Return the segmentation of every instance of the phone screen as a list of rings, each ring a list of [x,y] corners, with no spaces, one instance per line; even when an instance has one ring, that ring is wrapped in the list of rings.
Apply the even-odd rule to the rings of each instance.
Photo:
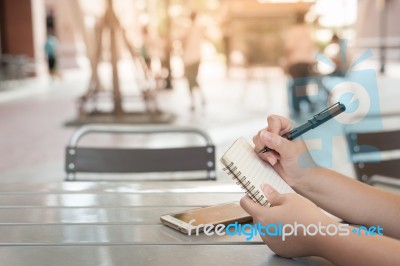
[[[214,206],[196,209],[180,213],[170,214],[171,216],[184,222],[188,223],[194,219],[196,220],[190,224],[195,226],[201,224],[205,224],[228,223],[233,221],[244,222],[248,222],[252,220],[251,216],[242,209],[239,203],[229,203],[227,204],[222,204]]]

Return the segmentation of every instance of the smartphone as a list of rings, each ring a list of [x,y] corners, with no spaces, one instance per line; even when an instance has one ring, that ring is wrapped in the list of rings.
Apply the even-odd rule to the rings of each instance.
[[[241,223],[252,222],[252,217],[247,213],[243,210],[238,202],[233,202],[229,203],[222,204],[206,207],[194,209],[178,213],[168,214],[162,215],[160,219],[162,223],[175,229],[181,232],[189,235],[194,234],[196,230],[203,231],[202,225],[207,224],[217,225],[218,224],[227,224],[235,222]]]

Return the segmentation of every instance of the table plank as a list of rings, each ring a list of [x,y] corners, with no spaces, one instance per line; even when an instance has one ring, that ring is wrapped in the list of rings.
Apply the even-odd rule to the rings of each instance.
[[[144,194],[126,194],[122,193],[118,194],[36,194],[0,195],[0,207],[59,207],[112,207],[135,206],[169,206],[173,207],[186,206],[206,206],[234,201],[238,201],[243,197],[244,193],[240,192],[238,193],[182,193],[160,194],[152,194],[148,193]]]
[[[136,225],[140,224],[145,225],[160,224],[160,215],[165,214],[186,211],[194,207],[136,207],[112,208],[57,208],[0,208],[0,225],[23,224],[108,224],[127,224]]]
[[[54,265],[61,266],[80,265],[91,266],[105,266],[116,265],[120,266],[165,265],[190,265],[194,266],[215,265],[223,266],[242,265],[280,265],[285,266],[312,265],[331,266],[332,264],[325,260],[317,257],[313,257],[294,259],[286,259],[275,255],[266,246],[262,245],[249,246],[247,245],[201,245],[197,246],[189,245],[163,245],[131,246],[89,246],[48,246],[2,247],[0,250],[0,255],[3,265],[24,266],[28,265],[33,266]]]
[[[182,244],[193,245],[214,244],[212,245],[225,244],[262,244],[261,238],[258,236],[246,240],[247,236],[243,235],[236,235],[232,236],[226,235],[220,236],[218,235],[208,236],[204,234],[189,236],[164,225],[161,224],[157,225],[4,225],[0,226],[0,246],[19,245],[86,245],[94,244],[119,245],[123,244],[136,245],[161,244],[170,245]]]
[[[43,183],[5,183],[0,186],[0,194],[7,194],[30,193],[36,194],[41,193],[64,193],[62,194],[71,193],[175,193],[202,192],[206,193],[213,192],[240,192],[241,190],[229,177],[224,180],[212,181],[155,181],[133,182],[65,182]]]

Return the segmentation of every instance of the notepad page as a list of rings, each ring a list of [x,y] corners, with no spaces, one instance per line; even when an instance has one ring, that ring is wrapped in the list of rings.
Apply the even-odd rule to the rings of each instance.
[[[262,194],[261,186],[264,182],[270,185],[276,190],[281,193],[293,193],[294,191],[278,174],[269,164],[261,160],[255,152],[252,146],[242,137],[235,141],[225,154],[222,156],[221,161],[225,166],[229,165],[232,162],[237,168],[241,173],[241,175],[246,177],[246,180],[250,181],[255,187],[255,191],[260,191]]]

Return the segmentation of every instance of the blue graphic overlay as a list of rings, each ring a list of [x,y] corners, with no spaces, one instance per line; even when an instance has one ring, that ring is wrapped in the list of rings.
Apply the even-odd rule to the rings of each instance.
[[[354,69],[360,64],[372,55],[371,50],[367,50],[360,56],[350,64],[345,73],[335,73],[335,75],[316,75],[303,78],[290,79],[288,87],[295,88],[294,93],[290,92],[289,102],[293,107],[293,102],[297,101],[301,103],[307,102],[309,106],[306,114],[298,116],[292,111],[292,117],[296,122],[301,123],[310,118],[316,113],[337,102],[343,103],[346,107],[346,111],[325,124],[310,131],[303,135],[303,139],[312,141],[317,144],[318,148],[309,151],[316,162],[316,163],[323,167],[333,167],[333,156],[332,151],[334,138],[344,136],[346,132],[372,132],[381,130],[382,126],[376,72],[374,69]],[[340,41],[340,52],[341,64],[347,64],[347,41]],[[315,56],[318,61],[331,67],[335,65],[331,60],[322,54]],[[373,146],[366,146],[361,149],[373,152],[379,151]],[[374,160],[379,160],[380,156],[376,155]],[[347,153],[347,158],[351,159],[350,153]],[[303,168],[309,166],[302,164]],[[339,69],[347,69],[343,67]]]

